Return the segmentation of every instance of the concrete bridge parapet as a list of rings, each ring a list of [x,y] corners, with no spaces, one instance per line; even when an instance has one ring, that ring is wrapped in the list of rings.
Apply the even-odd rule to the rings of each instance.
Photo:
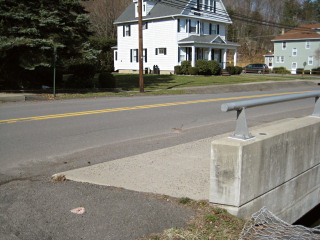
[[[249,217],[264,206],[285,221],[290,223],[294,222],[320,203],[320,119],[313,117],[306,117],[297,119],[287,119],[251,129],[251,131],[255,138],[245,141],[229,138],[229,135],[223,135],[213,141],[211,148],[210,179],[210,193],[209,198],[210,202],[223,206],[231,213],[240,217]]]

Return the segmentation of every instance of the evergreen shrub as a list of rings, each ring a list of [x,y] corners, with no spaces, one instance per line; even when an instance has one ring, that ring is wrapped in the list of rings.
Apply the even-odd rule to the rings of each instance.
[[[299,74],[303,74],[304,73],[304,69],[302,68],[297,68],[296,73]]]
[[[179,65],[178,65],[174,67],[174,71],[176,75],[181,75],[182,73],[182,67]]]
[[[198,69],[199,74],[202,75],[210,75],[211,71],[210,73],[210,69],[209,66],[208,61],[199,59],[199,60],[196,61],[196,65],[195,65]]]
[[[316,68],[312,69],[312,74],[315,74],[320,75],[320,67],[318,68]]]
[[[190,75],[198,75],[199,71],[200,70],[196,67],[190,67],[189,70]]]
[[[292,73],[289,71],[284,67],[277,67],[279,68],[274,68],[273,71],[274,73],[279,74],[288,74]]]
[[[111,72],[101,72],[99,75],[99,79],[98,77],[99,83],[99,87],[102,88],[116,88],[116,82],[115,78],[112,74]]]
[[[182,61],[181,64],[181,70],[182,74],[188,75],[189,73],[189,69],[191,66],[191,61]]]
[[[235,66],[235,74],[239,75],[240,74],[242,73],[243,69],[243,68],[239,66]]]
[[[69,66],[69,72],[73,74],[67,79],[66,86],[68,88],[74,88],[78,89],[83,88],[92,88],[94,85],[94,77],[96,70],[96,64],[94,63],[84,61],[80,60],[73,60],[71,64]]]
[[[221,73],[221,69],[220,65],[217,61],[213,60],[209,60],[211,61],[207,61],[208,63],[209,70],[211,75],[219,75]]]
[[[233,66],[228,66],[227,65],[226,70],[229,74],[234,75],[236,71],[236,68]]]

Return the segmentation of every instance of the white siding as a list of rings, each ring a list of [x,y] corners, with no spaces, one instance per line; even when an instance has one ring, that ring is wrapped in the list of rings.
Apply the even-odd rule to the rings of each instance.
[[[178,64],[178,55],[177,32],[177,26],[176,20],[169,19],[169,20],[158,21],[154,22],[148,22],[148,29],[143,30],[143,48],[147,50],[147,63],[144,63],[144,68],[148,67],[152,70],[154,65],[158,65],[161,70],[174,70],[174,66]],[[131,24],[131,36],[123,37],[123,30],[122,26],[118,26],[118,59],[115,63],[115,70],[128,70],[130,69],[135,70],[139,70],[139,64],[136,62],[130,62],[130,49],[138,49],[138,24]],[[156,48],[166,48],[166,55],[156,55]]]
[[[146,30],[144,30],[144,48],[148,48],[148,62],[144,66],[152,69],[154,65],[158,65],[161,70],[174,70],[174,66],[178,64],[178,55],[177,32],[177,24],[176,20],[169,19],[169,20],[158,21],[149,23],[149,28]],[[156,48],[166,48],[166,55],[156,55]]]

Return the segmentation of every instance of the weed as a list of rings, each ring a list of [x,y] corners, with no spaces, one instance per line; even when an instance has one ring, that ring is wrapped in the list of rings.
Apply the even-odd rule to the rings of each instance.
[[[215,215],[211,214],[207,215],[206,214],[204,218],[207,219],[205,220],[211,223],[213,223],[217,221],[218,219],[219,218]]]
[[[179,203],[184,204],[188,204],[192,202],[193,201],[189,198],[186,197],[184,198],[179,199]]]

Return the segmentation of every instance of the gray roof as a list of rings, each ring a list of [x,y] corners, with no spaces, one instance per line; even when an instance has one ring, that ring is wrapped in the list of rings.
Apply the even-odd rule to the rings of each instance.
[[[227,45],[240,46],[239,44],[224,40],[219,36],[221,35],[199,35],[201,36],[196,35],[192,35],[192,36],[186,38],[179,41],[179,43],[183,44],[184,43],[190,43],[207,44],[223,44]]]
[[[167,17],[181,14],[183,10],[184,9],[180,8],[161,3],[162,2],[157,2],[156,4],[149,13],[148,15],[143,17],[143,19],[149,19],[163,17]],[[129,22],[138,21],[138,18],[135,17],[135,3],[131,3],[121,15],[115,20],[115,24],[117,24],[125,22]]]

